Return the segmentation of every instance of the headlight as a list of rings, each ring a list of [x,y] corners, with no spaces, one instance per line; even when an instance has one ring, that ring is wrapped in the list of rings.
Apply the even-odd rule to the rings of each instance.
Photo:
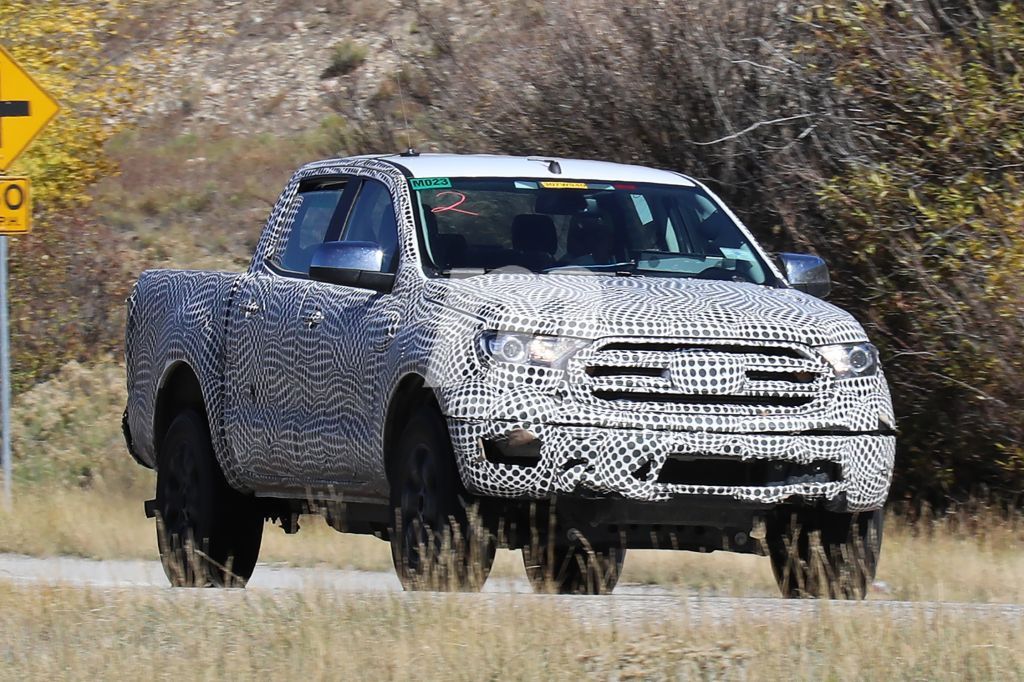
[[[494,331],[484,331],[479,334],[478,343],[484,356],[499,362],[514,364],[525,364],[562,369],[572,353],[588,345],[589,341],[570,337],[535,335],[514,332]]]
[[[879,358],[877,349],[871,343],[860,343],[858,344],[847,344],[819,347],[818,350],[833,368],[837,378],[851,378],[873,376],[879,371]]]

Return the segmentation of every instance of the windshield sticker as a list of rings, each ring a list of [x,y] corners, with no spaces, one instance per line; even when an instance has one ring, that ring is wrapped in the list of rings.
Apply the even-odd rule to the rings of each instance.
[[[542,188],[549,189],[588,189],[587,183],[577,182],[555,181],[541,181],[540,184]]]
[[[448,189],[452,187],[451,178],[439,177],[437,178],[411,178],[410,183],[413,190],[418,191],[437,189]]]
[[[534,190],[538,188],[538,183],[530,181],[525,181],[515,180],[514,185],[515,189],[521,189]]]

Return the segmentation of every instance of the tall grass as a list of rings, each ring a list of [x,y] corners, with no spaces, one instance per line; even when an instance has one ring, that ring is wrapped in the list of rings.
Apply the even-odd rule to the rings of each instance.
[[[511,595],[352,595],[315,591],[293,593],[74,589],[61,587],[14,587],[0,583],[1,678],[40,679],[71,676],[78,679],[329,679],[562,680],[585,676],[609,680],[648,679],[813,679],[848,680],[905,678],[920,679],[1010,679],[1024,675],[1024,630],[998,617],[980,622],[973,616],[948,612],[915,614],[898,620],[867,607],[831,611],[826,604],[805,615],[774,621],[758,615],[721,622],[691,620],[681,602],[679,616],[630,625],[573,616],[571,606],[576,600],[540,600]]]
[[[981,522],[983,532],[966,531],[957,521],[946,518],[912,525],[892,515],[888,520],[877,580],[868,597],[872,599],[1024,603],[1024,550],[1024,531],[1018,523],[992,513]],[[131,495],[118,495],[106,490],[72,490],[48,487],[17,488],[13,512],[0,514],[0,551],[40,556],[71,555],[94,558],[157,558],[154,522],[143,517],[142,500],[151,493],[141,487]],[[716,595],[769,597],[777,594],[767,558],[723,553],[706,554],[665,551],[630,551],[620,583],[660,585],[670,589]],[[392,566],[388,543],[370,537],[338,534],[317,517],[303,517],[299,534],[290,537],[269,524],[265,531],[261,562],[391,572]],[[492,577],[525,579],[519,552],[499,550]]]

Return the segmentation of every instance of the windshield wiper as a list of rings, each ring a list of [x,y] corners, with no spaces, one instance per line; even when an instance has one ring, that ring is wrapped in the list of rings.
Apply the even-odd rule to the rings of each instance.
[[[483,275],[491,271],[491,269],[485,268],[459,267],[455,268],[444,269],[439,272],[441,276],[450,278],[459,279]]]
[[[549,267],[541,271],[546,274],[556,273],[559,274],[604,274],[613,273],[617,276],[633,276],[637,270],[637,265],[636,261],[621,262],[605,264],[572,264]]]
[[[736,271],[732,271],[722,268],[710,268],[704,271],[698,272],[690,272],[667,270],[662,270],[654,268],[640,268],[638,272],[660,277],[694,279],[709,281],[724,281],[744,283],[757,284],[746,276]],[[714,270],[714,272],[710,272],[707,270]]]

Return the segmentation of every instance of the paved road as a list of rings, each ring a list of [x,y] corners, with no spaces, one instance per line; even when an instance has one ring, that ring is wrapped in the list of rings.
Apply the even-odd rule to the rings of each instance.
[[[254,594],[322,590],[355,594],[393,593],[397,598],[430,602],[437,599],[494,600],[504,599],[517,602],[548,601],[562,606],[583,621],[624,624],[685,619],[690,622],[720,622],[738,619],[790,620],[830,612],[885,613],[895,619],[930,618],[940,614],[962,614],[980,619],[993,617],[1016,621],[1024,620],[1024,605],[881,601],[853,602],[699,596],[656,586],[620,585],[611,596],[581,597],[532,594],[526,580],[490,579],[485,586],[485,595],[434,595],[423,593],[403,593],[396,577],[391,573],[259,565],[246,591]],[[91,560],[68,557],[39,558],[0,554],[0,583],[61,585],[99,589],[136,589],[157,590],[170,594],[195,593],[189,590],[170,590],[159,562],[138,560]]]

